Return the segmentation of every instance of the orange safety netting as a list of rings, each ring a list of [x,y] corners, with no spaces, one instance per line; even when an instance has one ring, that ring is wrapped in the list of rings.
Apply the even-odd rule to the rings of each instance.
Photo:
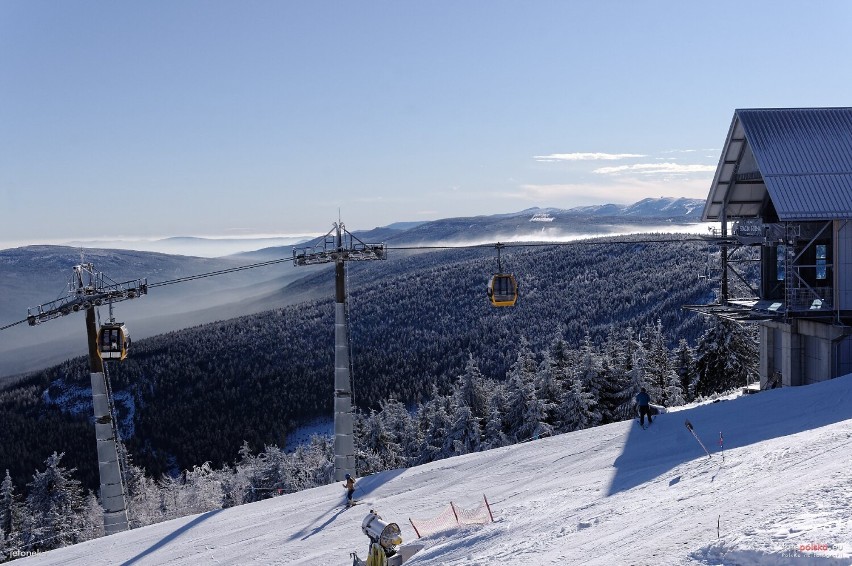
[[[481,503],[473,509],[461,509],[452,502],[436,517],[429,519],[408,519],[419,538],[443,531],[462,525],[482,524],[493,522],[493,517],[487,500],[484,495]]]

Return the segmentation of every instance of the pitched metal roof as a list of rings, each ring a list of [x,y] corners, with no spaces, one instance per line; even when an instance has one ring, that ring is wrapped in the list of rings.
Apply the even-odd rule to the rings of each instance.
[[[800,108],[796,109],[736,109],[702,217],[704,221],[720,220],[723,204],[727,202],[726,213],[728,219],[759,216],[770,200],[781,220],[792,220],[852,218],[852,108]]]

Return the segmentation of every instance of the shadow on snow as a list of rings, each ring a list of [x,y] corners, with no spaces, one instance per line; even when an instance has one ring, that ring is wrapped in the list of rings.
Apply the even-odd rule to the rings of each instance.
[[[622,452],[614,462],[615,472],[607,493],[611,495],[627,490],[654,479],[677,466],[688,461],[703,458],[715,463],[721,449],[719,444],[720,432],[724,437],[724,449],[736,448],[833,424],[852,418],[852,375],[802,387],[776,389],[732,400],[715,402],[684,411],[677,411],[656,416],[652,425],[645,431],[634,422],[629,432]],[[709,458],[685,425],[686,418],[692,423],[695,433],[713,457]]]
[[[347,510],[345,490],[341,489],[341,493],[340,506],[335,508],[334,512],[329,516],[327,511],[315,518],[307,525],[289,537],[289,541],[298,540],[305,540],[320,532],[334,521]],[[369,495],[379,487],[405,472],[405,468],[391,470],[360,478],[356,480],[355,499],[361,499]],[[322,519],[326,519],[321,524],[317,525]],[[366,507],[365,512],[370,509]]]
[[[224,510],[217,509],[200,515],[170,533],[148,548],[127,561],[123,562],[121,566],[131,566],[149,555],[164,547],[188,531],[214,516]]]

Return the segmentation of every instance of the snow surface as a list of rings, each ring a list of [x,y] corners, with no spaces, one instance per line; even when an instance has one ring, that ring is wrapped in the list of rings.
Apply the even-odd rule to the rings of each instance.
[[[659,415],[646,431],[632,420],[359,479],[356,495],[367,503],[344,511],[342,486],[330,485],[247,505],[174,520],[23,559],[15,564],[99,565],[222,564],[351,565],[350,551],[366,556],[367,539],[361,532],[360,523],[370,508],[400,525],[405,543],[417,539],[407,518],[429,518],[440,513],[450,499],[462,508],[473,508],[486,493],[496,520],[490,525],[465,527],[423,538],[426,548],[405,564],[413,566],[525,564],[548,565],[584,564],[617,565],[850,565],[852,561],[852,376],[805,387],[779,389]],[[713,457],[708,457],[684,425],[687,417]],[[719,446],[720,431],[724,436],[724,451]]]

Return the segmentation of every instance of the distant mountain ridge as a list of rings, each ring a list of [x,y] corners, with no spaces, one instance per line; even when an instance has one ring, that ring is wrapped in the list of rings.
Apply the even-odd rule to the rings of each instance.
[[[704,201],[699,199],[661,197],[654,199],[648,198],[629,205],[608,204],[578,207],[567,209],[533,207],[517,212],[482,216],[449,218],[415,224],[409,228],[406,223],[399,223],[386,227],[378,227],[368,231],[354,231],[356,236],[367,241],[385,241],[391,246],[400,245],[468,243],[494,241],[574,239],[580,236],[603,236],[627,232],[634,228],[647,231],[649,227],[676,225],[688,225],[699,223]],[[405,229],[394,228],[390,226],[401,226]]]
[[[585,214],[596,216],[618,216],[652,218],[673,218],[680,217],[700,222],[702,208],[706,201],[699,199],[665,197],[655,198],[647,198],[630,205],[607,204],[577,207],[564,211],[568,213]]]

